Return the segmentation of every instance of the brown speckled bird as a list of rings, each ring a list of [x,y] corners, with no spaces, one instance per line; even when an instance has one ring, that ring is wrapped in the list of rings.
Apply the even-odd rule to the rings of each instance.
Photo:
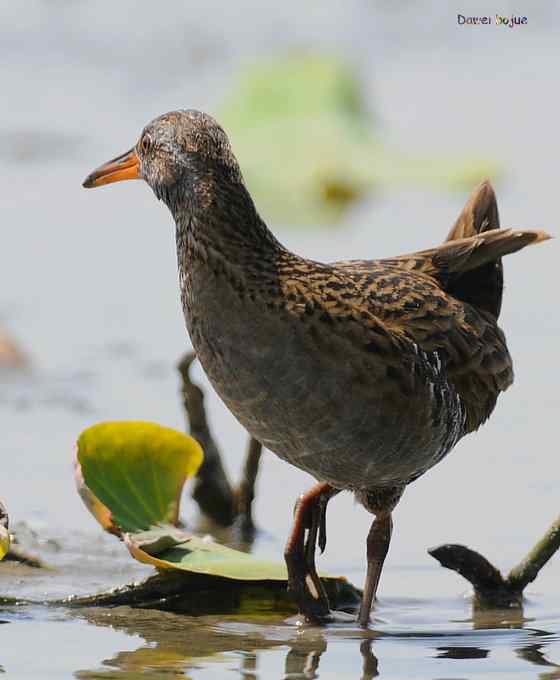
[[[512,363],[504,335],[497,324],[502,298],[502,256],[549,238],[543,231],[500,229],[494,192],[487,182],[474,191],[445,243],[428,250],[384,260],[360,260],[326,264],[302,258],[281,246],[257,213],[223,129],[208,115],[189,110],[166,113],[147,125],[134,149],[95,170],[83,183],[86,188],[127,179],[144,179],[170,210],[175,220],[181,298],[188,331],[199,359],[215,389],[239,422],[261,443],[282,458],[313,475],[320,483],[298,501],[293,529],[285,551],[290,587],[302,613],[315,622],[329,618],[329,604],[315,569],[316,544],[325,549],[325,506],[339,490],[350,490],[375,517],[367,541],[367,577],[358,620],[366,626],[392,533],[392,512],[406,486],[442,459],[463,436],[475,430],[492,414],[499,393],[507,389],[513,381]]]

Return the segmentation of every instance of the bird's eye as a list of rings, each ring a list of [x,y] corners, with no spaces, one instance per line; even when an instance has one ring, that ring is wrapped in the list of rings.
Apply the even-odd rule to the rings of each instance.
[[[151,136],[147,133],[141,138],[140,145],[143,153],[145,154],[149,152],[152,147],[153,144]]]

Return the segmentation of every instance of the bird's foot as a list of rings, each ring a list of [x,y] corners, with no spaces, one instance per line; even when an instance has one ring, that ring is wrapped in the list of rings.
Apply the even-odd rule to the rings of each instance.
[[[323,623],[330,620],[330,608],[329,601],[323,586],[318,576],[315,565],[315,551],[320,525],[320,507],[314,496],[310,502],[303,497],[296,506],[296,520],[293,533],[286,549],[285,556],[288,573],[288,590],[296,601],[299,611],[309,621],[315,623]]]
[[[364,607],[364,603],[362,601],[356,620],[358,624],[361,628],[367,629],[371,621],[370,616],[371,618],[371,609]]]
[[[298,500],[295,510],[294,525],[285,550],[285,558],[288,571],[288,589],[296,601],[300,612],[309,621],[316,623],[325,623],[332,620],[328,597],[316,571],[315,562],[315,554],[317,543],[322,551],[326,543],[326,531],[325,512],[328,501],[337,491],[324,482],[317,485]]]
[[[288,590],[294,598],[298,607],[299,611],[309,622],[322,624],[332,621],[333,619],[328,598],[321,582],[316,572],[308,569],[305,563],[302,561],[297,564],[288,565]]]

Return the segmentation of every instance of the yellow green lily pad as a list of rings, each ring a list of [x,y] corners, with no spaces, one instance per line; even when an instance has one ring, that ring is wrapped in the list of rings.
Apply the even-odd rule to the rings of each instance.
[[[78,439],[77,465],[76,474],[78,489],[87,506],[104,528],[111,531],[132,532],[145,530],[158,523],[177,523],[180,497],[185,480],[195,474],[203,460],[202,449],[193,438],[172,429],[145,421],[116,421],[97,424],[84,431]]]
[[[177,527],[180,495],[185,479],[195,473],[202,460],[202,453],[198,444],[189,436],[151,423],[139,422],[111,422],[96,425],[85,430],[79,438],[76,468],[76,481],[80,495],[103,528],[116,534],[123,539],[132,556],[140,562],[152,565],[162,572],[171,571],[248,583],[263,582],[285,582],[288,577],[284,563],[266,560],[221,545],[208,538],[193,535]]]
[[[124,540],[132,556],[141,562],[152,565],[161,570],[173,569],[242,581],[287,581],[286,566],[282,563],[260,559],[250,554],[238,551],[219,544],[208,538],[201,538],[173,528],[174,527],[154,527],[148,532],[125,534]]]

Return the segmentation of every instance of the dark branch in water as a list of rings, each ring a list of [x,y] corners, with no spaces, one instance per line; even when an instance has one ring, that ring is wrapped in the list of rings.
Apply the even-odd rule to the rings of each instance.
[[[255,486],[262,450],[261,444],[250,437],[241,480],[237,490],[233,489],[228,479],[222,463],[220,451],[210,430],[204,404],[204,395],[200,387],[192,382],[189,369],[196,358],[194,351],[185,355],[177,365],[182,378],[182,397],[190,433],[202,446],[205,457],[196,479],[193,497],[204,514],[223,527],[228,527],[237,522],[243,541],[252,541],[256,529],[252,517],[252,504],[255,494]]]
[[[252,515],[252,504],[255,497],[255,485],[262,453],[262,447],[261,443],[251,437],[248,443],[248,447],[244,465],[242,478],[237,490],[237,505],[238,519],[241,532],[243,536],[254,534],[255,527]]]
[[[440,562],[442,566],[457,572],[472,584],[475,592],[475,605],[484,608],[521,606],[522,592],[513,592],[498,570],[484,557],[477,552],[462,545],[454,544],[445,544],[429,550],[429,554]]]
[[[457,572],[472,584],[475,592],[474,606],[485,608],[522,606],[524,588],[535,579],[542,568],[560,547],[560,516],[553,523],[542,538],[518,565],[512,569],[506,578],[484,557],[477,552],[461,545],[447,544],[428,550],[429,554],[439,561],[441,565]]]
[[[48,601],[51,605],[74,607],[106,607],[122,605],[197,615],[216,612],[221,614],[245,609],[253,604],[260,613],[267,609],[276,612],[295,613],[295,606],[287,591],[285,581],[246,582],[192,573],[186,574],[167,571],[152,576],[141,582],[119,587],[106,592],[87,596],[73,596],[62,600]],[[360,592],[344,579],[328,578],[322,580],[330,599],[338,609],[353,610],[360,601]]]
[[[507,579],[511,586],[522,591],[528,584],[535,580],[539,572],[560,547],[560,515],[552,524],[538,543],[534,546],[520,563],[510,571]]]
[[[182,397],[190,433],[200,444],[204,452],[204,460],[197,474],[193,493],[193,497],[198,504],[202,512],[207,515],[221,526],[229,526],[233,523],[236,513],[234,493],[223,466],[220,453],[209,428],[204,405],[204,395],[200,387],[191,381],[189,371],[197,355],[193,352],[185,355],[177,365],[182,378]]]

